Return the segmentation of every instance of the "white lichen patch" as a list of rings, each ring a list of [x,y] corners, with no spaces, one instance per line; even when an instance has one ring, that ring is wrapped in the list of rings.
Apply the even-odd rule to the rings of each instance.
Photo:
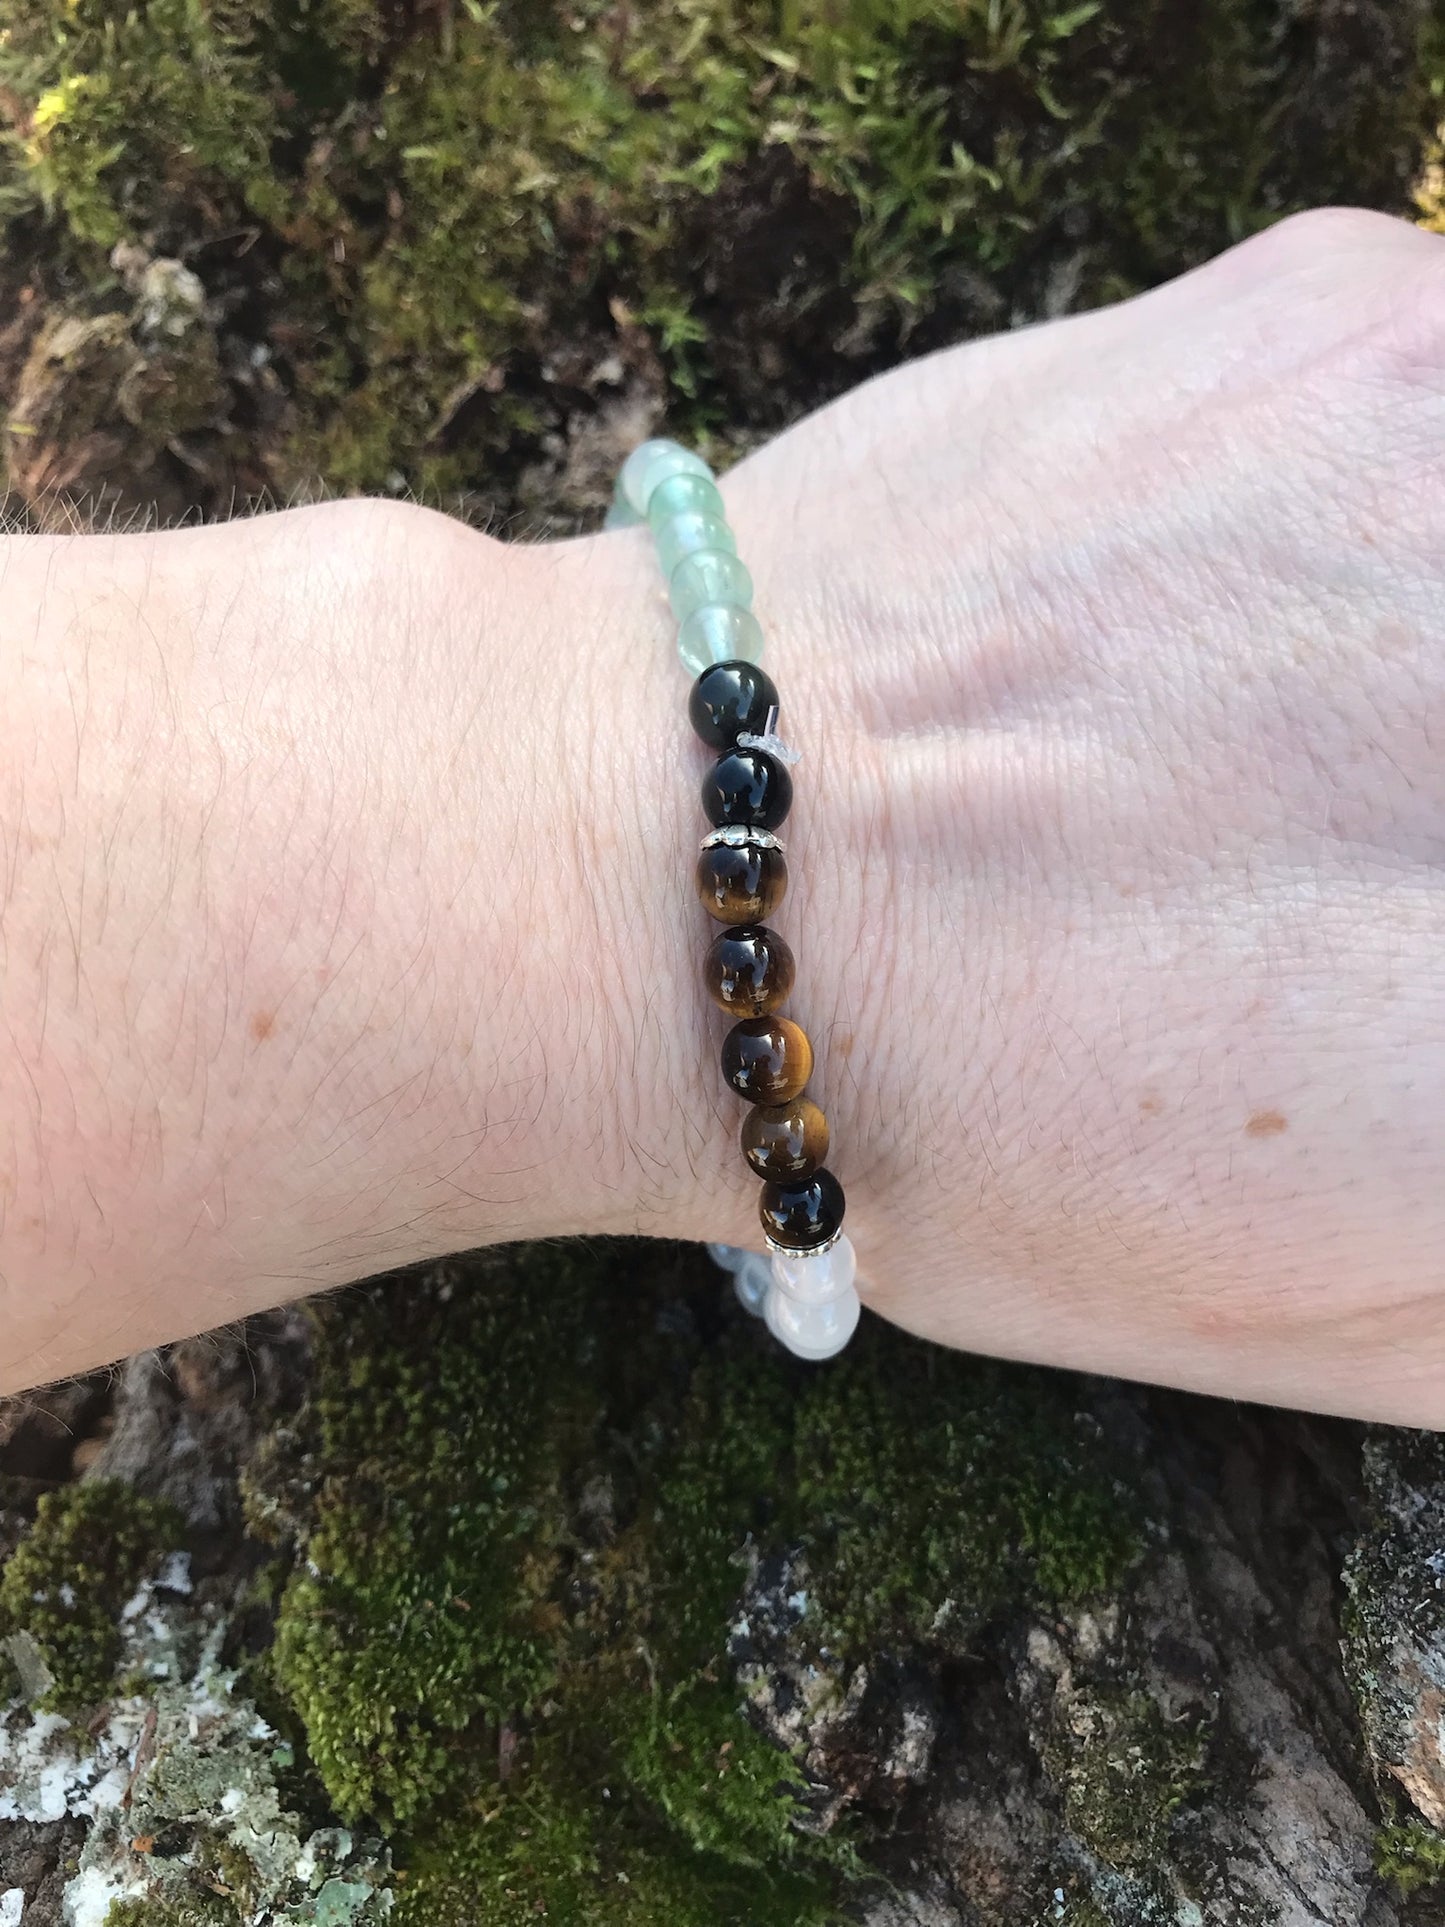
[[[86,1868],[68,1884],[65,1895],[66,1918],[71,1927],[105,1927],[113,1905],[122,1901],[143,1899],[147,1891],[146,1883],[137,1875],[129,1875],[118,1869]]]
[[[278,1778],[291,1764],[291,1747],[277,1736],[219,1658],[227,1628],[223,1616],[197,1612],[188,1570],[174,1558],[127,1602],[119,1620],[125,1649],[117,1676],[133,1690],[108,1702],[87,1722],[35,1710],[18,1696],[0,1710],[0,1820],[54,1821],[70,1815],[90,1822],[78,1867],[63,1896],[67,1927],[102,1927],[117,1900],[159,1905],[199,1891],[230,1891],[246,1927],[282,1927],[282,1923],[352,1927],[379,1921],[392,1909],[386,1850],[341,1828],[311,1831],[284,1805]],[[163,1836],[165,1855],[152,1851]]]

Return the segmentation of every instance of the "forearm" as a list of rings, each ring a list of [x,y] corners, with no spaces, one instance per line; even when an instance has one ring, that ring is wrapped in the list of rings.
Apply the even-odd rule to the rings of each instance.
[[[645,1230],[743,1233],[746,1196],[710,1107],[722,1102],[676,1046],[699,1001],[674,903],[692,779],[674,723],[664,611],[637,593],[614,605],[596,576],[596,544],[510,551],[437,516],[361,503],[177,535],[7,541],[3,588],[11,619],[0,730],[4,898],[0,994],[9,1063],[0,1084],[0,1390],[53,1377],[284,1298],[441,1252],[527,1235]],[[699,1224],[699,1201],[716,1179],[719,1216]],[[635,545],[607,551],[625,573]]]

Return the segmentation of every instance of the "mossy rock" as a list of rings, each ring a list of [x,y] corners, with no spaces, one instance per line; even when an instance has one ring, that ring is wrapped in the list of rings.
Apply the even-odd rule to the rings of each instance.
[[[821,1920],[857,1869],[868,1820],[816,1828],[817,1762],[778,1747],[746,1716],[749,1576],[780,1556],[811,1575],[789,1621],[788,1658],[824,1683],[885,1652],[966,1653],[1000,1611],[1081,1596],[1116,1582],[1139,1546],[1127,1488],[1079,1404],[1075,1382],[942,1354],[870,1321],[848,1357],[820,1372],[787,1360],[753,1322],[724,1303],[717,1276],[694,1249],[626,1242],[594,1249],[543,1246],[370,1291],[356,1304],[322,1311],[310,1468],[314,1496],[295,1573],[282,1604],[272,1664],[306,1727],[313,1759],[342,1815],[375,1815],[394,1830],[402,1919],[446,1919],[447,1895],[486,1890],[498,1921],[529,1918],[538,1903],[571,1920],[645,1919],[640,1894],[654,1891],[659,1919],[764,1921],[773,1891],[779,1921]]]
[[[907,351],[1150,286],[1296,207],[1347,199],[1403,209],[1433,123],[1445,54],[1425,0],[1301,10],[1286,0],[1210,0],[1184,11],[1161,0],[1008,0],[1001,4],[690,0],[386,9],[367,0],[233,0],[215,9],[180,0],[13,0],[0,46],[0,100],[13,132],[0,154],[0,213],[48,215],[53,278],[95,294],[114,284],[107,253],[119,243],[195,262],[226,319],[234,382],[259,353],[290,395],[289,425],[240,421],[279,487],[314,478],[329,489],[415,489],[486,509],[529,499],[531,466],[555,467],[571,421],[623,392],[725,454]],[[595,506],[569,481],[566,515]]]
[[[1205,1768],[1209,1734],[1207,1721],[1168,1722],[1153,1699],[1143,1693],[1099,1688],[1080,1694],[1073,1711],[1072,1730],[1045,1750],[1045,1764],[1062,1793],[1064,1824],[1101,1862],[1113,1868],[1147,1872],[1166,1858],[1170,1823],[1176,1812],[1210,1785]]]
[[[68,1713],[92,1707],[111,1690],[122,1644],[117,1622],[124,1605],[164,1551],[181,1545],[182,1522],[171,1508],[144,1498],[120,1481],[97,1481],[66,1487],[41,1497],[33,1526],[0,1572],[0,1638],[25,1645],[24,1657],[12,1643],[21,1677],[36,1672],[44,1683],[35,1702],[44,1710]]]
[[[1445,1884],[1445,1836],[1415,1820],[1395,1821],[1382,1827],[1376,1839],[1375,1863],[1377,1870],[1402,1898]]]

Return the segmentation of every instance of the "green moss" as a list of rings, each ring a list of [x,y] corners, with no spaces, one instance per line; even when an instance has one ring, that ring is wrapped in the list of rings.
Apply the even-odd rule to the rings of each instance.
[[[461,9],[382,10],[366,0],[153,1],[132,9],[98,0],[14,0],[0,45],[0,74],[15,120],[0,208],[42,200],[91,283],[105,279],[99,251],[124,238],[190,251],[255,224],[286,285],[281,350],[294,403],[292,448],[278,467],[343,488],[501,489],[559,412],[537,370],[556,344],[601,355],[624,316],[651,336],[677,408],[694,432],[768,426],[940,319],[947,338],[1036,311],[1063,292],[1087,304],[1157,281],[1296,206],[1343,198],[1403,205],[1445,56],[1408,10],[1372,13],[1367,30],[1260,0],[1205,0],[1185,17],[1162,0],[1002,0],[984,7],[943,0],[651,0],[620,10],[607,0],[521,7],[474,0]],[[787,300],[778,302],[777,262],[787,258]]]
[[[739,1694],[705,1673],[699,1680],[681,1680],[669,1690],[619,1708],[632,1731],[626,1735],[621,1755],[629,1781],[664,1816],[692,1849],[720,1857],[732,1866],[771,1870],[803,1855],[805,1838],[795,1829],[800,1776],[788,1756],[751,1729],[740,1716]],[[840,1841],[823,1848],[808,1841],[811,1856],[851,1869],[852,1860]]]
[[[220,1898],[209,1899],[198,1896],[177,1903],[131,1900],[113,1901],[105,1917],[104,1927],[244,1927],[245,1918],[233,1904]]]
[[[1419,1890],[1445,1882],[1445,1836],[1417,1820],[1384,1825],[1376,1835],[1374,1857],[1375,1870],[1404,1898]]]
[[[323,1312],[311,1503],[302,1558],[282,1603],[274,1661],[331,1797],[344,1814],[375,1813],[398,1832],[404,1913],[439,1921],[485,1863],[501,1921],[539,1902],[578,1921],[612,1921],[622,1888],[688,1895],[686,1920],[746,1918],[748,1882],[777,1883],[779,1920],[820,1920],[858,1863],[855,1830],[808,1832],[807,1775],[747,1719],[730,1646],[756,1562],[785,1555],[811,1578],[792,1605],[792,1649],[825,1674],[884,1647],[964,1649],[1001,1608],[1074,1596],[1115,1581],[1137,1548],[1129,1503],[1093,1434],[1075,1417],[1070,1381],[943,1355],[870,1323],[850,1358],[822,1373],[792,1364],[740,1313],[702,1343],[696,1321],[717,1316],[718,1279],[696,1252],[644,1244],[532,1248],[463,1274],[372,1292],[344,1312]]]
[[[593,1788],[592,1807],[575,1799],[558,1799],[544,1780],[495,1798],[479,1817],[431,1836],[417,1851],[397,1887],[396,1927],[529,1927],[538,1917],[573,1923],[580,1927],[745,1927],[831,1927],[840,1915],[814,1875],[786,1868],[742,1869],[725,1859],[696,1851],[664,1831],[647,1829],[629,1809]]]
[[[1110,1477],[1091,1423],[1077,1415],[1069,1382],[1007,1372],[876,1332],[872,1342],[812,1379],[797,1418],[798,1524],[810,1523],[824,1637],[864,1651],[880,1642],[931,1641],[965,1652],[980,1626],[1000,1605],[1080,1599],[1115,1582],[1137,1548],[1137,1510]]]
[[[117,1622],[122,1607],[165,1549],[180,1543],[181,1521],[172,1509],[142,1497],[126,1485],[112,1480],[72,1485],[41,1497],[33,1526],[7,1562],[0,1578],[0,1637],[25,1636],[52,1682],[38,1701],[43,1709],[68,1712],[94,1705],[110,1691],[122,1647]]]

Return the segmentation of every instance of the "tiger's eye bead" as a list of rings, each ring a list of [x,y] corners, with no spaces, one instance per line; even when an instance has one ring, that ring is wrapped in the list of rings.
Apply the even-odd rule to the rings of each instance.
[[[729,1084],[741,1096],[756,1104],[780,1104],[797,1096],[805,1086],[813,1068],[813,1050],[806,1033],[792,1020],[774,1015],[745,1019],[734,1026],[723,1043],[722,1068]]]
[[[742,1149],[751,1168],[763,1179],[778,1182],[810,1177],[826,1159],[830,1135],[823,1111],[811,1100],[800,1095],[790,1102],[755,1107],[745,1118],[741,1135]]]
[[[764,1183],[758,1210],[765,1235],[773,1244],[793,1250],[809,1250],[826,1243],[840,1231],[846,1207],[842,1187],[828,1170],[821,1168],[805,1179]]]
[[[763,925],[748,925],[722,931],[709,946],[704,963],[704,980],[709,994],[719,1007],[736,1018],[758,1016],[769,1013],[785,1000],[794,983],[795,961],[791,949],[777,933]]]
[[[779,707],[778,691],[771,678],[752,660],[735,660],[711,664],[698,675],[689,696],[688,714],[694,731],[707,746],[719,752],[733,748],[742,732],[761,734],[766,730],[768,714]]]
[[[785,763],[757,748],[735,748],[724,753],[702,781],[701,796],[704,812],[715,827],[738,825],[772,830],[784,821],[791,807],[793,792],[792,780]]]
[[[708,913],[722,923],[733,925],[760,923],[774,911],[785,893],[788,876],[786,861],[781,850],[746,844],[740,845],[714,845],[700,852],[696,870],[696,884],[699,897]]]

